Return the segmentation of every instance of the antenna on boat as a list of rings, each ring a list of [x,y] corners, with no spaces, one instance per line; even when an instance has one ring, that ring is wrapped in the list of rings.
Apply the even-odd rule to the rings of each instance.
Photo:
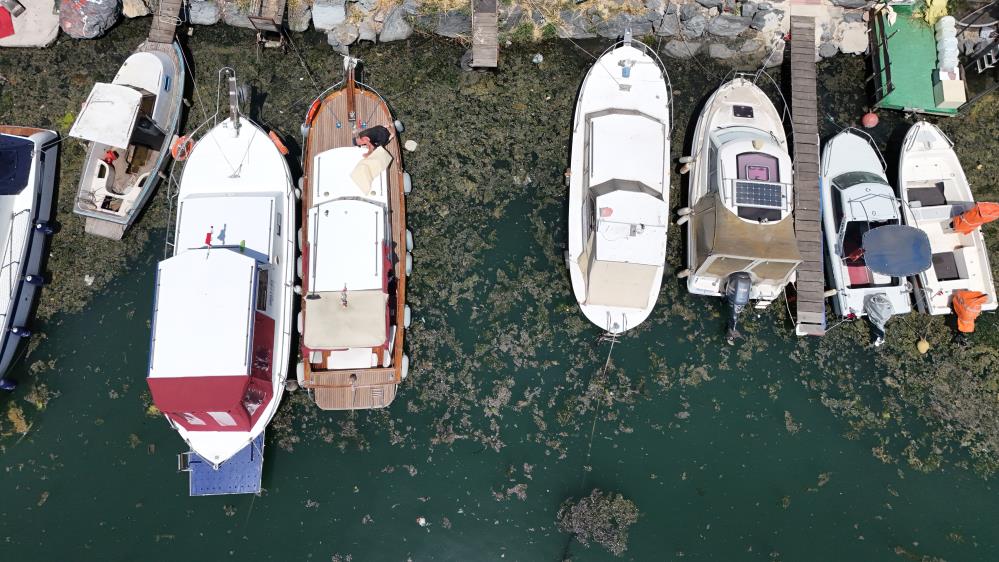
[[[226,69],[227,73],[230,119],[234,127],[234,135],[238,136],[241,127],[239,105],[240,98],[235,71],[231,69]]]

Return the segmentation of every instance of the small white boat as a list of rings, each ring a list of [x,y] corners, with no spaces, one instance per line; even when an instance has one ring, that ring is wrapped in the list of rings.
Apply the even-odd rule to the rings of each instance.
[[[124,63],[111,83],[95,83],[70,131],[70,136],[88,141],[89,145],[74,206],[74,212],[86,218],[86,232],[114,239],[121,239],[125,231],[135,220],[157,185],[171,156],[171,145],[177,132],[182,111],[185,69],[183,56],[178,45],[146,41]]]
[[[916,303],[919,310],[934,315],[948,314],[952,312],[952,298],[955,291],[963,290],[983,293],[987,297],[980,309],[987,311],[997,309],[996,293],[986,246],[980,229],[975,229],[966,234],[954,230],[953,219],[976,206],[974,196],[950,140],[935,125],[922,121],[912,126],[905,137],[899,165],[899,179],[902,200],[907,208],[905,215],[906,222],[928,234],[932,254],[932,267],[916,276]]]
[[[56,176],[58,150],[57,135],[52,131],[42,129],[0,125],[0,243],[3,247],[0,256],[0,303],[0,389],[12,390],[14,382],[3,377],[16,360],[23,344],[31,334],[29,323],[38,294],[44,281],[44,263],[48,236],[53,232],[50,223]]]
[[[365,148],[353,145],[355,138],[377,127],[378,134],[389,136],[389,131],[397,128],[385,99],[355,79],[358,60],[345,57],[345,81],[316,98],[307,115],[302,186],[302,296],[299,317],[303,363],[299,366],[301,386],[310,390],[317,405],[324,410],[385,408],[394,400],[398,385],[408,376],[409,360],[403,349],[405,332],[411,319],[405,299],[407,279],[412,265],[412,238],[406,227],[405,195],[411,183],[403,168],[399,139],[394,136],[367,155]]]
[[[262,433],[274,414],[285,389],[291,346],[295,251],[295,199],[291,174],[283,153],[264,130],[239,113],[234,102],[228,119],[208,121],[212,127],[193,147],[179,183],[173,255],[158,265],[148,377],[153,402],[198,456],[217,467],[250,445]],[[230,72],[230,100],[237,98],[234,74]]]
[[[578,97],[573,124],[568,213],[568,249],[566,258],[575,297],[586,318],[609,333],[619,334],[637,326],[648,317],[655,305],[661,286],[664,269],[668,227],[670,105],[671,97],[665,70],[654,51],[638,41],[631,40],[629,32],[624,40],[608,49],[587,72]]]
[[[867,134],[855,129],[846,129],[827,142],[822,153],[821,184],[823,224],[829,279],[836,292],[832,299],[836,313],[842,318],[857,318],[865,315],[874,295],[879,295],[888,301],[893,315],[908,314],[911,310],[911,288],[907,277],[929,266],[929,243],[925,234],[914,228],[904,226],[900,202],[887,179],[884,162],[877,148]],[[888,252],[881,252],[881,238],[887,242]],[[878,259],[882,254],[889,259],[887,263]]]
[[[732,306],[733,314],[729,321],[730,339],[735,336],[734,325],[736,314],[750,301],[756,301],[756,308],[765,308],[781,294],[787,284],[793,282],[796,269],[801,261],[793,226],[793,172],[781,115],[766,94],[747,78],[740,76],[722,85],[707,101],[697,121],[692,146],[694,154],[680,160],[689,164],[689,207],[680,209],[678,224],[687,224],[687,269],[679,274],[686,277],[689,293],[710,296],[726,296]]]

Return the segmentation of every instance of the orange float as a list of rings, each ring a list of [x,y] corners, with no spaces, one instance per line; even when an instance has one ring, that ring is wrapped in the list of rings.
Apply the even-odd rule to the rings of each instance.
[[[180,136],[174,140],[171,146],[171,153],[174,159],[181,161],[186,160],[189,156],[195,145],[194,141],[184,136]]]

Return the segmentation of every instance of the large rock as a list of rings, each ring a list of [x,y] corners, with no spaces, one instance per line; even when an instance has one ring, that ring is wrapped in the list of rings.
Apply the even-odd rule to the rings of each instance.
[[[290,0],[287,4],[288,15],[286,21],[289,29],[293,31],[300,32],[306,31],[309,27],[312,16],[310,3],[305,0]]]
[[[587,17],[581,12],[570,10],[563,10],[560,14],[561,25],[558,26],[557,36],[564,39],[568,38],[572,39],[593,38],[597,36],[593,31],[592,25]]]
[[[358,41],[370,41],[374,42],[377,41],[377,25],[373,19],[374,18],[367,18],[360,21],[357,28],[358,30]]]
[[[109,29],[116,24],[121,15],[121,0],[61,0],[60,7],[60,25],[64,32],[74,38],[83,39],[91,39],[101,36]]]
[[[751,19],[727,14],[721,14],[708,22],[705,29],[708,34],[720,37],[734,37],[739,35],[749,27]]]
[[[663,53],[672,58],[685,59],[690,59],[697,55],[701,48],[700,42],[678,40],[674,39],[664,44],[662,49]]]
[[[666,0],[645,0],[644,5],[646,9],[651,15],[656,16],[660,16],[664,14],[668,3]]]
[[[460,35],[469,35],[471,32],[471,20],[469,15],[457,10],[442,12],[437,18],[437,23],[435,31],[438,35],[455,38]]]
[[[633,36],[637,38],[647,35],[652,34],[653,30],[652,22],[644,15],[624,13],[622,12],[596,23],[594,30],[599,36],[614,39],[622,35],[626,29],[630,28]]]
[[[12,20],[14,34],[0,39],[0,47],[45,47],[54,42],[58,35],[60,24],[60,15],[51,2],[23,2],[24,12]]]
[[[680,28],[676,14],[672,15],[666,14],[657,19],[654,23],[654,31],[657,36],[671,37],[677,34]]]
[[[343,23],[328,31],[327,36],[327,42],[336,50],[342,54],[347,54],[347,47],[358,39],[359,33],[356,25],[347,23]]]
[[[776,43],[768,53],[768,55],[764,62],[764,66],[767,68],[779,67],[783,62],[786,46],[784,39],[778,39]]]
[[[834,56],[838,53],[839,49],[834,43],[827,42],[820,45],[818,51],[819,56],[823,58],[830,58]]]
[[[839,31],[839,45],[840,51],[846,54],[862,54],[868,49],[868,35],[867,26],[862,23],[845,23],[840,26]]]
[[[406,12],[405,8],[401,7],[396,7],[391,10],[386,17],[383,23],[382,29],[379,35],[379,40],[383,42],[398,41],[407,39],[413,33],[413,28],[405,18]]]
[[[724,0],[696,0],[697,3],[707,8],[719,7],[723,4]]]
[[[707,53],[711,58],[720,59],[728,59],[735,55],[735,51],[734,51],[726,45],[719,43],[712,43],[708,45]]]
[[[701,36],[704,32],[707,22],[706,18],[699,14],[683,22],[682,31],[684,36],[688,38],[696,38]]]
[[[379,2],[378,0],[351,0],[351,10],[357,11],[366,14],[372,13],[377,9]]]
[[[249,20],[249,3],[242,2],[238,0],[220,0],[221,10],[221,20],[228,25],[251,29],[255,29]]]
[[[422,0],[404,0],[401,7],[407,14],[412,16],[419,15],[421,11],[422,4]]]
[[[498,30],[507,32],[512,31],[518,27],[524,20],[524,11],[518,4],[512,4],[508,6],[499,6],[497,14],[498,24]]]
[[[345,0],[315,0],[312,7],[312,18],[314,27],[320,31],[332,31],[346,22],[346,13]]]
[[[740,16],[752,18],[758,10],[758,5],[753,2],[747,1],[742,3],[740,12]]]
[[[750,26],[755,30],[764,31],[777,30],[783,17],[783,12],[780,10],[761,10],[756,11]]]
[[[680,17],[682,21],[686,21],[691,19],[697,16],[700,16],[702,11],[697,3],[690,3],[688,4],[683,4],[680,8]]]
[[[850,8],[852,9],[865,7],[867,4],[867,0],[830,0],[833,5],[845,8]]]
[[[150,4],[153,0],[123,0],[122,9],[123,15],[128,18],[142,17],[151,14],[152,10]]]
[[[221,19],[221,10],[216,0],[191,0],[189,7],[189,19],[191,24],[202,25],[214,25]]]

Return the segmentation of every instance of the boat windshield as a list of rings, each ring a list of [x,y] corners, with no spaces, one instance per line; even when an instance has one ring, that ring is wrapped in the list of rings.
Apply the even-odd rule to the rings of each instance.
[[[855,171],[841,174],[832,180],[833,185],[839,189],[844,190],[855,185],[867,183],[868,184],[874,184],[889,185],[884,178],[874,173],[861,171]]]

